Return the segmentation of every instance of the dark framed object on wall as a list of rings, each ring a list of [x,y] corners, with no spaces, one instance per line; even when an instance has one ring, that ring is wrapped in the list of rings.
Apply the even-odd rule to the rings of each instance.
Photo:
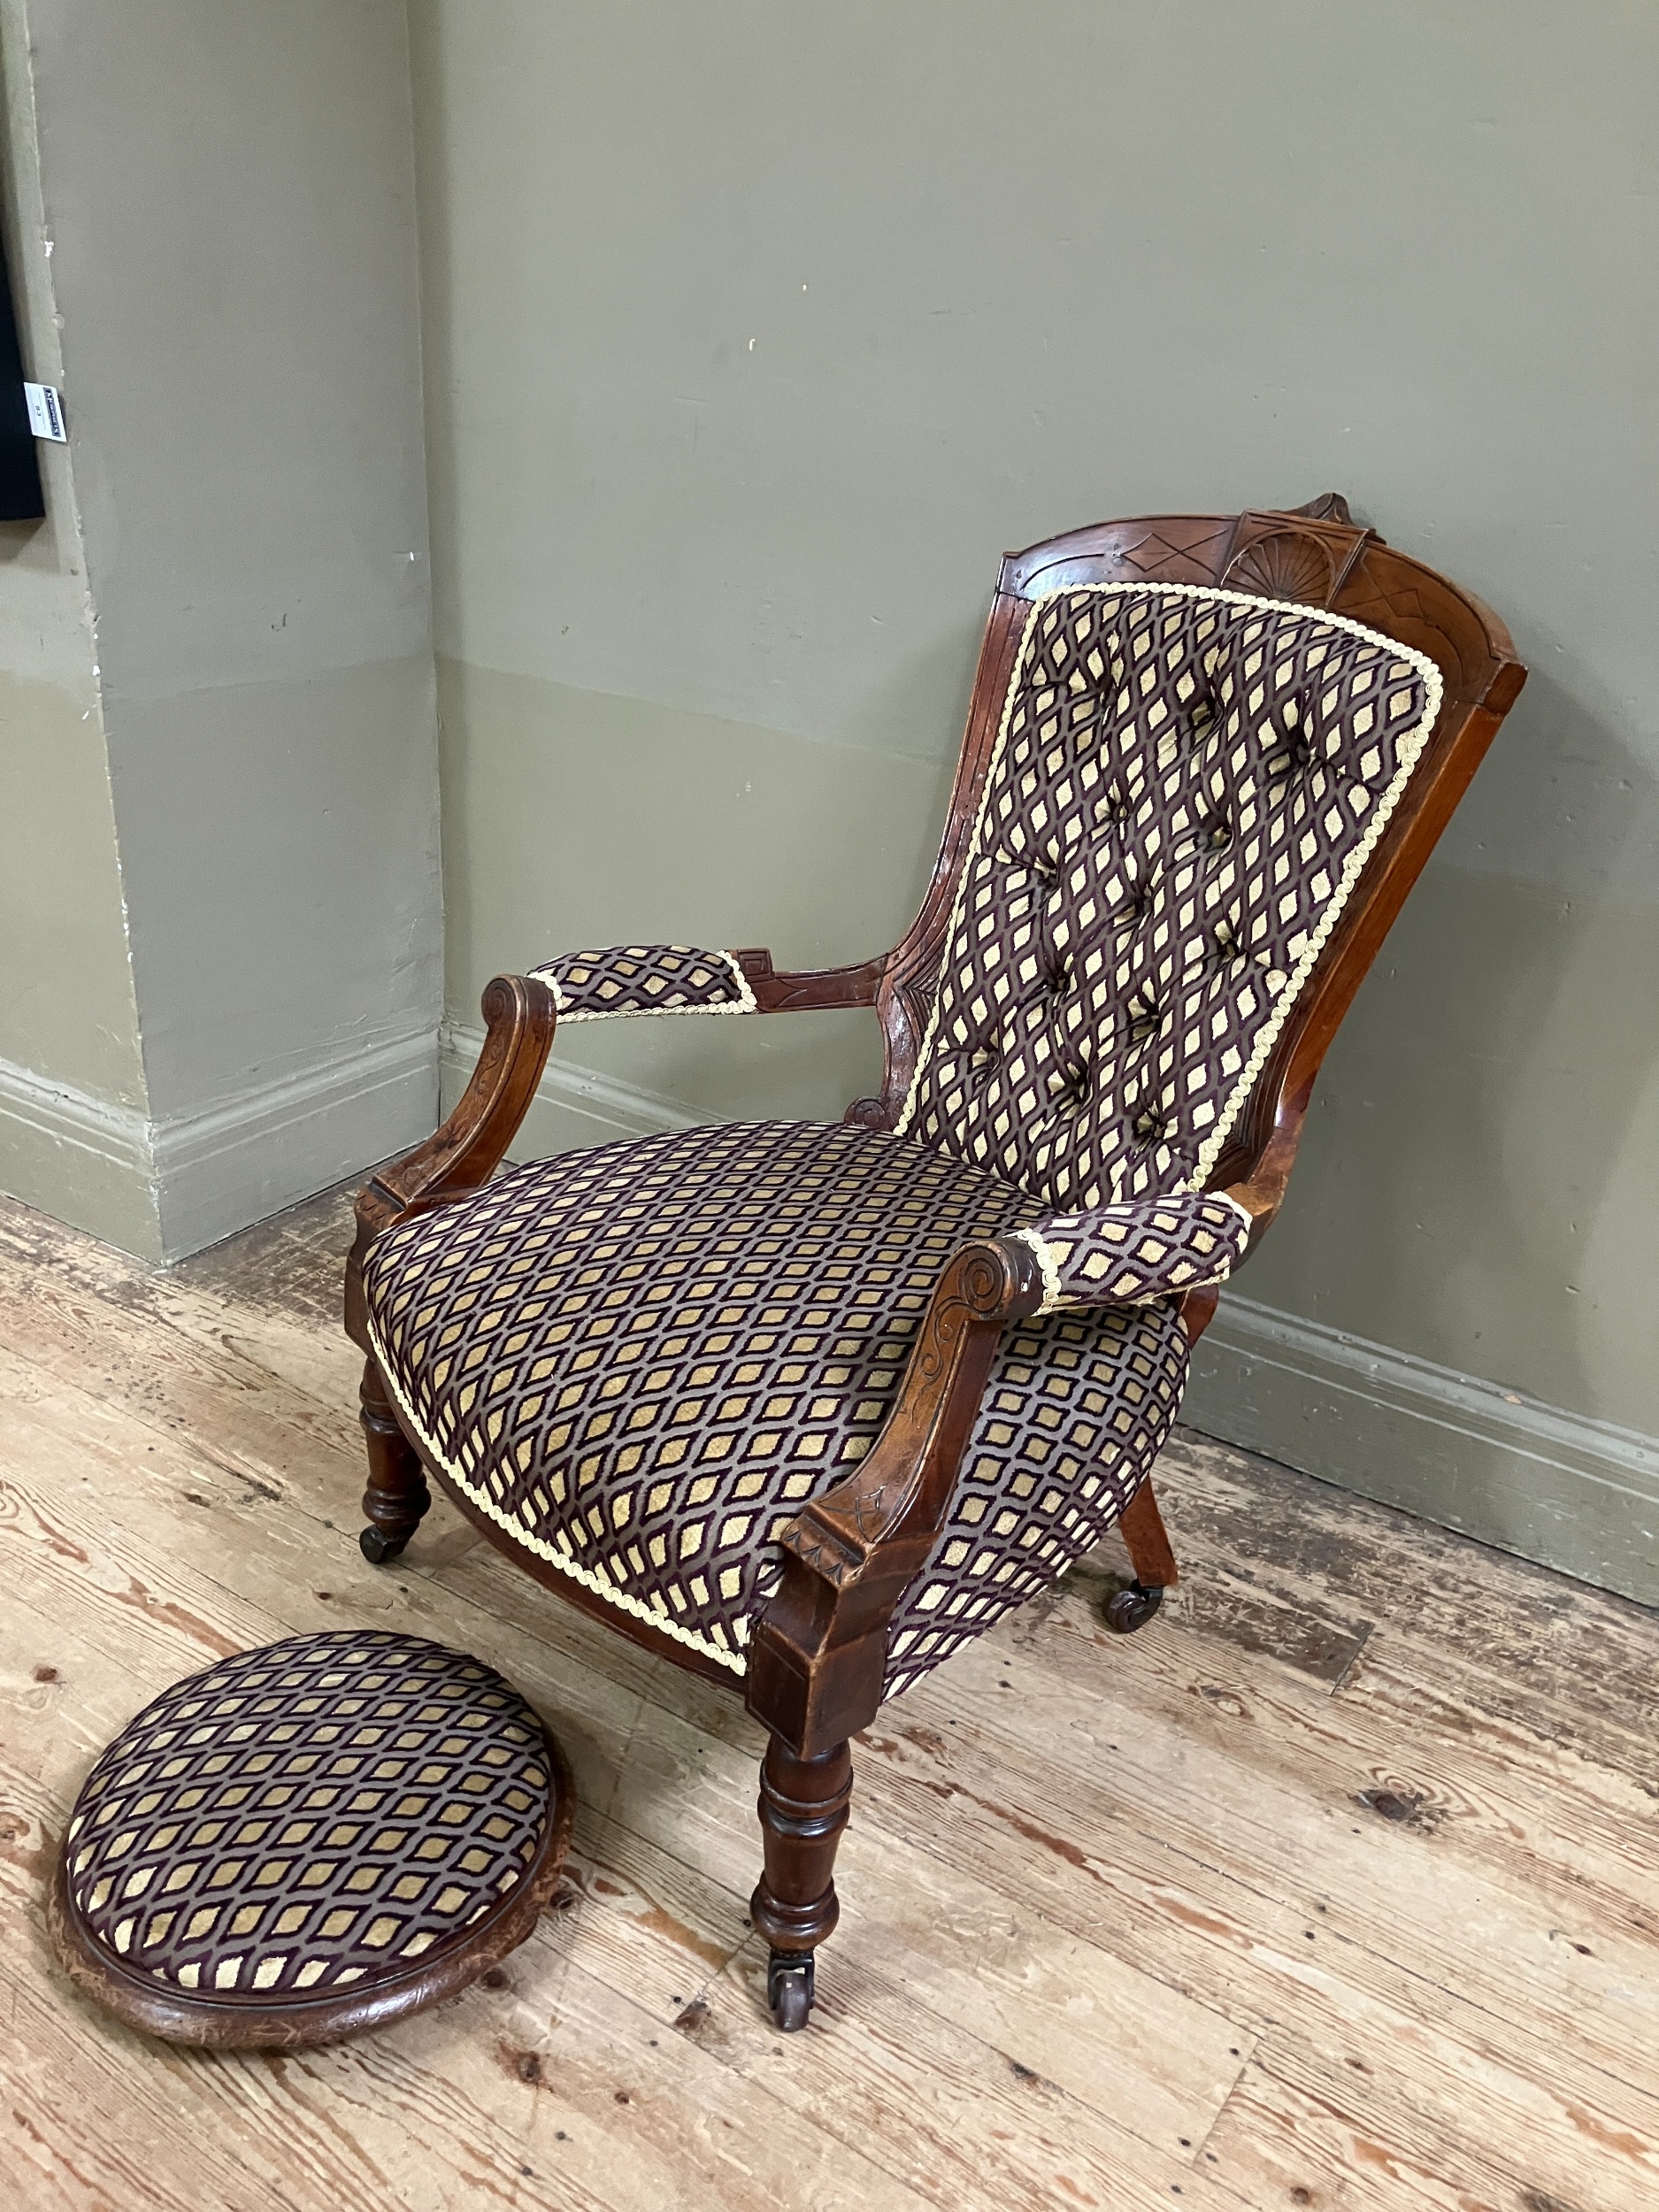
[[[15,313],[4,254],[0,250],[0,520],[41,519],[45,511],[35,444],[28,417]]]

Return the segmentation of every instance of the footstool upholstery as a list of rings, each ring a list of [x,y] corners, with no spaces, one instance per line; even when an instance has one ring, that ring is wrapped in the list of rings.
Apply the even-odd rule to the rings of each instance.
[[[54,1944],[71,1978],[128,2024],[177,2040],[227,2047],[301,2047],[385,2022],[456,1993],[528,1935],[560,1872],[574,1803],[561,1752],[526,1700],[482,1662],[406,1633],[349,1629],[297,1637],[221,1662],[165,1691],[122,1730],[93,1766],[68,1824],[49,1911]]]

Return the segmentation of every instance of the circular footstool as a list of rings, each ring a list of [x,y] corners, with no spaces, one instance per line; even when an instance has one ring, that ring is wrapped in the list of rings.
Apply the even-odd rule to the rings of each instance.
[[[559,1748],[521,1695],[481,1662],[405,1633],[355,1630],[301,1636],[224,1661],[165,1691],[126,1727],[97,1760],[73,1809],[49,1902],[49,1924],[59,1960],[76,1985],[129,2025],[178,2041],[225,2047],[299,2048],[378,2025],[455,1994],[529,1935],[559,1876],[574,1809],[570,1775]]]

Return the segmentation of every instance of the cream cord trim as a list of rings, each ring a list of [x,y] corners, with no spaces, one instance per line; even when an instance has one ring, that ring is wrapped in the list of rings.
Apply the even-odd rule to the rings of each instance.
[[[987,768],[973,835],[964,860],[943,947],[949,950],[966,899],[972,869],[979,854],[994,781],[1002,759],[1016,697],[1028,661],[1038,619],[1049,602],[1086,593],[1188,596],[1271,611],[1294,610],[1381,647],[1416,669],[1425,679],[1428,702],[1422,722],[1399,740],[1401,763],[1394,778],[1376,807],[1363,835],[1347,860],[1325,911],[1300,956],[1186,1183],[1177,1190],[1198,1190],[1220,1158],[1225,1144],[1311,972],[1417,766],[1439,714],[1443,695],[1442,673],[1428,657],[1348,618],[1287,602],[1202,586],[1142,582],[1069,587],[1041,595],[1033,603],[1008,689],[995,746]],[[895,1134],[908,1133],[920,1085],[933,1050],[945,995],[939,990]]]
[[[675,1620],[671,1615],[621,1590],[509,1517],[440,1450],[415,1414],[392,1369],[371,1319],[368,1329],[380,1371],[402,1417],[451,1483],[519,1545],[541,1558],[611,1605],[695,1649],[742,1677],[747,1673],[747,1656],[726,1649]]]
[[[1035,1228],[1025,1227],[1011,1232],[1011,1237],[1023,1242],[1034,1253],[1044,1285],[1044,1298],[1036,1318],[1047,1315],[1058,1309],[1063,1294],[1057,1266],[1053,1250]]]
[[[1041,1318],[1057,1310],[1069,1310],[1063,1306],[1064,1292],[1053,1248],[1041,1235],[1039,1226],[1026,1226],[1010,1232],[1010,1236],[1026,1244],[1037,1259],[1044,1287],[1044,1300],[1034,1318]],[[1254,1228],[1254,1217],[1245,1205],[1229,1193],[1212,1193],[1202,1194],[1232,1206],[1250,1230]],[[1175,1295],[1173,1292],[1136,1302],[1110,1301],[1105,1303],[1152,1303],[1161,1295]],[[1115,1202],[1123,1205],[1161,1202],[1157,1200]],[[1103,1207],[1083,1211],[1105,1211],[1110,1209]],[[1173,1195],[1190,1194],[1177,1192]]]
[[[527,972],[549,984],[560,1025],[609,1019],[650,1017],[704,1015],[710,1016],[749,1014],[759,1010],[753,989],[739,962],[730,951],[675,947],[671,949],[690,952],[712,960],[723,961],[730,971],[738,994],[736,1001],[710,1005],[624,1007],[620,1008],[568,1010],[557,980],[547,972],[548,963]]]

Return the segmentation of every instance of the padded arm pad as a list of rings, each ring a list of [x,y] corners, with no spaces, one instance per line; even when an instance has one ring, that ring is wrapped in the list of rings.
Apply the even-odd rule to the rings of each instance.
[[[528,972],[551,987],[560,1023],[651,1014],[746,1013],[757,1011],[756,995],[732,952],[674,946],[627,946],[564,955]]]
[[[1212,1193],[1180,1193],[1052,1217],[1007,1234],[1026,1242],[1036,1253],[1046,1288],[1041,1313],[1077,1308],[1147,1303],[1221,1283],[1246,1254],[1253,1223],[1248,1210],[1232,1197]]]

